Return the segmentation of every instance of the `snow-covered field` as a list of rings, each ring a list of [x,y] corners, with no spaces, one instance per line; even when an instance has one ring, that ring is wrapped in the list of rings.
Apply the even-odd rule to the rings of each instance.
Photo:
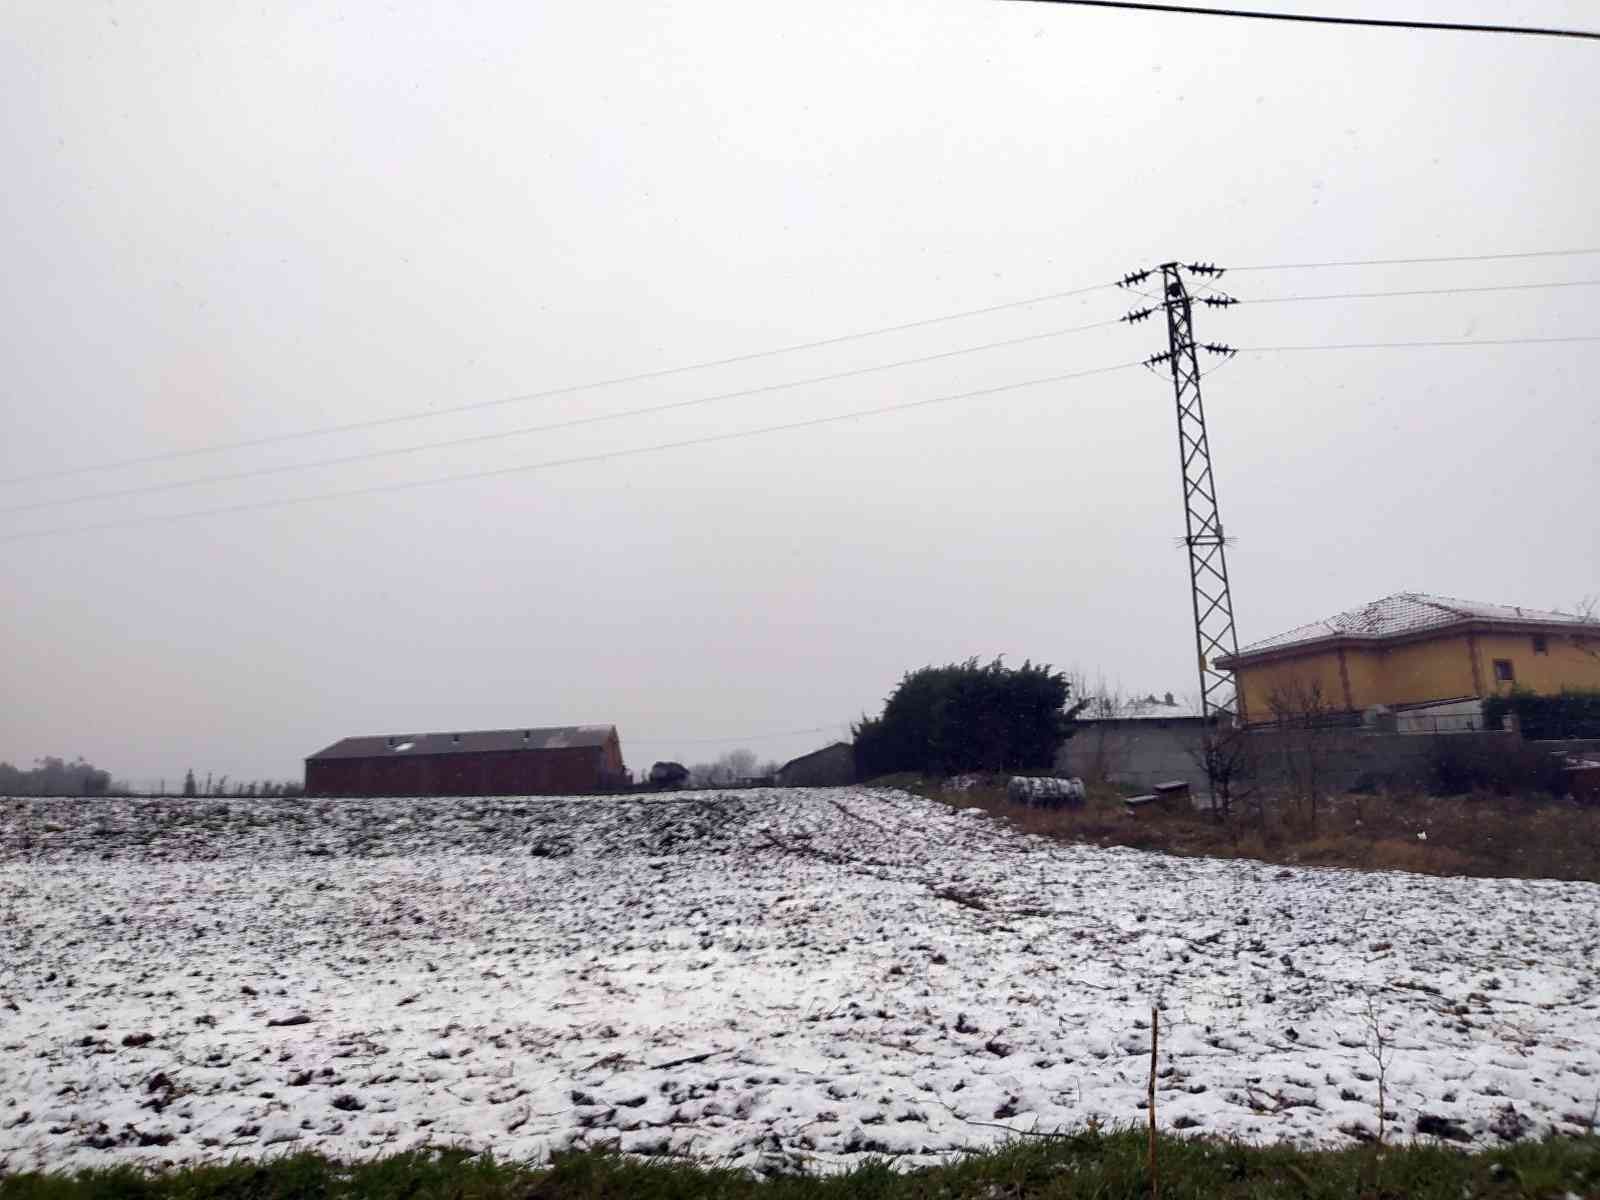
[[[1600,886],[1301,870],[1049,843],[899,792],[843,789],[607,798],[345,801],[0,801],[0,1170],[235,1157],[309,1147],[347,1158],[430,1142],[492,1147],[500,1156],[537,1157],[553,1147],[616,1141],[627,1151],[697,1153],[763,1169],[878,1152],[921,1160],[1024,1130],[1143,1120],[1152,1003],[1161,1005],[1160,1122],[1192,1131],[1337,1144],[1375,1125],[1376,1071],[1363,1012],[1369,999],[1394,1048],[1386,1079],[1392,1129],[1485,1141],[1580,1129],[1600,1104]]]

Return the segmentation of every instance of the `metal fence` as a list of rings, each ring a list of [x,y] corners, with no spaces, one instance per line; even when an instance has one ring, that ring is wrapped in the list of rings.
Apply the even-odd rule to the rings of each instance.
[[[1402,734],[1431,734],[1477,732],[1488,731],[1481,713],[1475,713],[1406,715],[1402,713],[1395,716],[1395,732]]]

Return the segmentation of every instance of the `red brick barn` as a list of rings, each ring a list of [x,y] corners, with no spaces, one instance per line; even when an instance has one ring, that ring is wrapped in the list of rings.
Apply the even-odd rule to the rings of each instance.
[[[617,787],[627,783],[616,727],[607,725],[369,736],[345,738],[306,759],[306,793],[313,796],[377,796],[583,794]]]

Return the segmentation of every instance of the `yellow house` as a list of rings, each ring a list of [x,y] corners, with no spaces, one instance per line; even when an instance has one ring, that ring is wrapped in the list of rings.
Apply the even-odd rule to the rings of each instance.
[[[1358,711],[1377,705],[1396,708],[1478,699],[1515,688],[1553,694],[1564,688],[1600,688],[1600,623],[1580,616],[1415,593],[1400,593],[1245,647],[1235,656],[1217,660],[1217,667],[1234,671],[1247,722],[1273,719],[1274,701],[1319,692],[1322,704],[1333,710]]]

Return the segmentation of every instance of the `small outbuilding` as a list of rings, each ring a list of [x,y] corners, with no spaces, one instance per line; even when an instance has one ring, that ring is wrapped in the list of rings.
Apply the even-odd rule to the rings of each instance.
[[[306,794],[313,796],[382,796],[580,794],[610,790],[627,784],[617,729],[610,725],[347,737],[306,759]]]
[[[777,772],[776,781],[778,786],[787,787],[841,786],[856,782],[856,763],[854,747],[850,743],[838,742],[785,763]]]

